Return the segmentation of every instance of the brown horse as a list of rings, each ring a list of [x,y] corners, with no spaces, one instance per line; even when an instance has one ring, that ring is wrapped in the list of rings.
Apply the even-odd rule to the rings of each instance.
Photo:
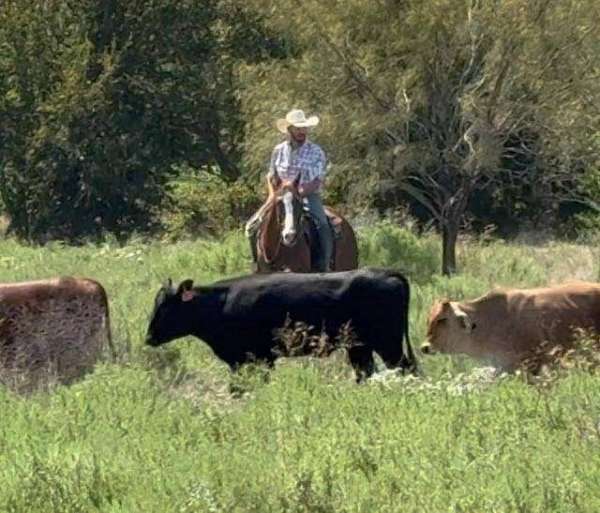
[[[316,243],[314,232],[309,225],[310,221],[304,209],[302,199],[299,195],[294,182],[283,182],[276,190],[270,187],[268,200],[261,210],[262,216],[256,241],[257,249],[257,272],[289,271],[296,272],[310,272],[315,271],[311,255],[311,243]],[[345,219],[326,207],[326,213],[335,226],[334,247],[331,267],[332,271],[352,270],[358,268],[358,249],[354,231]]]

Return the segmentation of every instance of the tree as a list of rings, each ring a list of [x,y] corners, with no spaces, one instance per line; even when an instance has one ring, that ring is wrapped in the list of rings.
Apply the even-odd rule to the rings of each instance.
[[[541,191],[546,200],[558,202],[575,198],[589,202],[579,185],[597,150],[598,116],[598,38],[594,36],[599,19],[599,8],[593,0],[556,2],[551,0],[484,2],[477,0],[380,1],[376,2],[349,1],[324,4],[310,1],[300,12],[287,0],[278,0],[272,10],[271,23],[293,39],[303,55],[284,67],[269,63],[248,72],[248,79],[271,84],[268,93],[260,88],[251,90],[246,99],[247,112],[265,103],[269,94],[279,111],[281,104],[305,104],[322,112],[328,133],[321,138],[330,145],[332,158],[342,162],[332,175],[351,197],[366,192],[372,196],[382,189],[403,191],[424,206],[443,232],[443,273],[456,272],[456,242],[468,204],[474,194],[507,177]],[[263,133],[249,134],[252,148]],[[513,165],[518,160],[527,161],[527,167]],[[284,72],[286,79],[272,85]],[[289,23],[290,12],[294,12],[294,23]]]
[[[188,165],[215,173],[227,184],[241,177],[240,139],[244,130],[236,96],[234,64],[239,59],[260,60],[277,45],[260,31],[259,19],[249,17],[226,0],[154,0],[150,2],[139,0],[74,1],[63,0],[5,0],[0,13],[0,194],[10,215],[12,232],[30,239],[60,238],[72,240],[109,231],[122,235],[153,227],[153,215],[163,202],[167,184],[176,165]],[[242,27],[255,32],[252,41],[239,37]]]

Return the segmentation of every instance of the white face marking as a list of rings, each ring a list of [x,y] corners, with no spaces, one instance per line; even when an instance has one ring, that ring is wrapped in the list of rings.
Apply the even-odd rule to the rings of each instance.
[[[293,195],[290,190],[283,195],[282,199],[284,207],[285,213],[284,225],[283,229],[282,234],[283,243],[287,245],[292,243],[295,239],[296,231],[294,224],[293,201]]]

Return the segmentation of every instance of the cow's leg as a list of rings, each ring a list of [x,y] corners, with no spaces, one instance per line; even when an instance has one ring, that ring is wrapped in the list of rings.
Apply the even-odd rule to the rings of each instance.
[[[382,359],[388,369],[400,369],[404,375],[407,372],[413,374],[418,375],[419,371],[417,363],[413,353],[409,346],[409,342],[403,343],[405,337],[404,324],[397,326],[387,326],[387,330],[371,328],[370,339],[374,350]]]
[[[397,342],[399,347],[381,347],[375,350],[383,361],[388,369],[400,369],[404,375],[407,372],[412,374],[419,375],[419,370],[416,361],[412,360],[406,355],[402,349],[402,342]]]
[[[362,346],[353,346],[348,349],[348,354],[350,362],[356,374],[356,382],[359,383],[370,377],[373,374],[375,367],[372,351],[371,349],[361,345]]]

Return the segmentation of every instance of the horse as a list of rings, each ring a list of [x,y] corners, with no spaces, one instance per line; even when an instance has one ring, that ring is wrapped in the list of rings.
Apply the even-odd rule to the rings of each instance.
[[[257,272],[285,271],[298,272],[315,272],[312,243],[316,243],[316,229],[310,226],[311,222],[305,210],[295,182],[282,182],[277,189],[269,187],[269,197],[259,213],[261,219],[256,240]],[[330,267],[332,271],[342,271],[358,269],[358,248],[355,234],[351,225],[342,217],[326,206],[326,214],[335,227],[333,255]]]

